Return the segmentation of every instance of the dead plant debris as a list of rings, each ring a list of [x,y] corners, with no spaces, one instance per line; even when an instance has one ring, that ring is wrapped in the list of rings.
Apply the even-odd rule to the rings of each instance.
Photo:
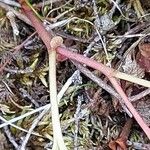
[[[52,60],[49,60],[50,50],[46,51],[46,49],[52,43],[45,45],[32,24],[32,19],[28,18],[22,8],[24,3],[30,8],[35,16],[41,21],[51,37],[56,40],[52,41],[65,48],[68,47],[71,52],[78,53],[112,68],[116,71],[123,72],[139,79],[141,81],[123,80],[117,80],[136,110],[148,126],[150,126],[150,91],[147,87],[144,83],[149,83],[150,79],[150,6],[149,0],[89,0],[68,0],[35,1],[33,0],[13,0],[0,0],[0,123],[1,130],[0,135],[0,150],[18,149],[25,150],[32,150],[36,149],[41,150],[59,149],[78,150],[103,150],[110,149],[114,150],[121,149],[125,150],[128,149],[133,150],[135,149],[146,150],[150,149],[149,140],[139,125],[131,116],[134,116],[124,103],[120,95],[109,82],[108,78],[98,71],[89,68],[85,65],[81,66],[75,61],[70,60],[66,57],[57,53],[56,58],[56,79],[57,89],[50,82],[51,89],[58,93],[56,98],[59,105],[59,116],[61,131],[61,135],[65,144],[63,148],[58,145],[63,143],[54,128],[58,129],[54,122],[58,123],[51,112],[52,103],[50,100],[54,93],[49,92],[49,79],[53,74],[52,72],[49,77],[49,65]],[[61,43],[55,39],[56,36],[61,39]],[[55,51],[57,46],[51,48]]]

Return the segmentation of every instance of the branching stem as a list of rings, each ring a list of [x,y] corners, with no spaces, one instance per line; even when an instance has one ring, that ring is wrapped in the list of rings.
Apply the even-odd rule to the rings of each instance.
[[[150,129],[147,125],[143,120],[131,103],[128,99],[126,95],[115,78],[115,77],[112,76],[114,71],[112,68],[109,68],[104,65],[93,60],[88,58],[86,58],[83,56],[82,55],[71,52],[67,49],[63,47],[59,47],[56,49],[59,54],[60,54],[67,57],[68,58],[79,62],[85,64],[90,67],[91,67],[100,71],[105,75],[106,75],[118,93],[119,93],[125,104],[128,108],[134,117],[145,133],[150,140]],[[47,50],[51,50],[51,43],[50,45],[51,38],[50,34],[45,30],[41,22],[37,19],[35,15],[31,9],[25,2],[24,0],[19,0],[25,13],[27,16],[31,21],[36,30],[43,41],[47,48]],[[58,109],[56,99],[57,92],[56,91],[56,85],[55,85],[55,92],[56,92],[54,96],[55,102],[51,102],[57,106],[53,106],[52,110],[53,109],[56,107],[57,107],[56,113],[56,114],[53,113],[57,119],[56,121],[53,117],[53,124],[55,120],[56,122],[59,126],[60,127],[59,119],[58,114],[59,116]],[[50,86],[54,86],[53,84],[57,84],[56,83],[56,72],[55,73],[55,75],[52,79],[52,77],[50,77]],[[51,62],[50,64],[56,66],[56,61],[55,64]],[[64,147],[61,147],[61,149],[65,149],[65,145]],[[57,129],[53,127],[53,128],[56,132]],[[56,139],[58,135],[54,132],[57,136],[55,136]],[[50,68],[50,73],[54,70],[51,70]],[[55,82],[53,83],[53,79],[55,79]],[[61,134],[61,140],[62,138],[62,132]],[[63,143],[62,141],[58,141]],[[50,57],[49,55],[50,59],[51,59],[51,56]],[[51,91],[50,91],[51,93],[53,92]],[[53,99],[52,96],[51,99]],[[62,130],[58,131],[61,132],[61,131]],[[56,56],[56,51],[55,54]],[[51,61],[53,60],[49,60]],[[56,68],[55,69],[55,70],[56,71]],[[50,54],[51,55],[51,52]],[[55,126],[56,128],[56,125]]]

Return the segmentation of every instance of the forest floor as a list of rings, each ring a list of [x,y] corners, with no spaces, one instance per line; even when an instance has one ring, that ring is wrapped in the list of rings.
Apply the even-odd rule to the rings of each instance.
[[[16,1],[8,0],[0,0],[0,124],[0,150],[66,150],[110,150],[150,150],[150,49],[150,0],[53,0],[29,0],[20,0]]]

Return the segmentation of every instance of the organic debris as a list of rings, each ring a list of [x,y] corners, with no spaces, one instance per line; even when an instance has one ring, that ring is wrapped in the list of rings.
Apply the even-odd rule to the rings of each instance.
[[[0,2],[0,110],[1,130],[0,137],[1,141],[0,150],[14,149],[29,150],[36,149],[41,150],[45,149],[49,150],[51,149],[55,150],[59,149],[78,150],[96,149],[101,150],[110,149],[149,149],[150,131],[150,102],[149,104],[150,88],[150,27],[149,15],[150,9],[149,0],[130,0],[126,1],[116,0],[78,0],[74,1],[58,0],[44,1],[22,0],[14,1],[9,0]]]

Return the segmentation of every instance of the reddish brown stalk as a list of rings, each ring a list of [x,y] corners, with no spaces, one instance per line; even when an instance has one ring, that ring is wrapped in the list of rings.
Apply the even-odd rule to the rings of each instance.
[[[50,33],[49,33],[44,29],[45,30],[41,29],[44,28],[41,22],[41,21],[36,18],[34,13],[26,3],[24,0],[19,0],[19,2],[23,5],[21,5],[24,12],[31,22],[33,26],[39,34],[42,39],[42,40],[46,46],[48,51],[49,50],[51,49],[50,42],[52,37],[51,37]]]
[[[113,76],[112,78],[112,74],[114,70],[106,66],[91,59],[85,57],[79,54],[74,53],[70,51],[65,48],[61,47],[58,47],[57,50],[58,53],[63,55],[71,59],[84,64],[100,71],[107,76],[112,84],[116,90],[120,95],[126,105],[131,112],[134,117],[145,133],[150,140],[150,129],[143,120],[137,112],[136,110],[128,99],[126,95],[120,86],[117,81]],[[51,38],[49,34],[45,29],[42,24],[36,17],[35,15],[25,2],[23,4],[22,2],[22,7],[25,13],[32,23],[39,35],[43,41],[47,48],[47,50],[50,50],[50,44]]]
[[[104,65],[95,61],[95,60],[90,59],[79,54],[74,53],[68,50],[65,49],[67,48],[58,47],[57,50],[57,52],[71,59],[87,65],[87,66],[91,66],[89,67],[96,69],[100,71],[107,76],[112,84],[116,90],[120,95],[127,107],[130,111],[134,117],[145,133],[148,137],[150,140],[150,129],[143,120],[131,103],[128,99],[126,95],[120,86],[115,78],[111,76],[111,75],[114,70],[108,67],[107,67]]]

